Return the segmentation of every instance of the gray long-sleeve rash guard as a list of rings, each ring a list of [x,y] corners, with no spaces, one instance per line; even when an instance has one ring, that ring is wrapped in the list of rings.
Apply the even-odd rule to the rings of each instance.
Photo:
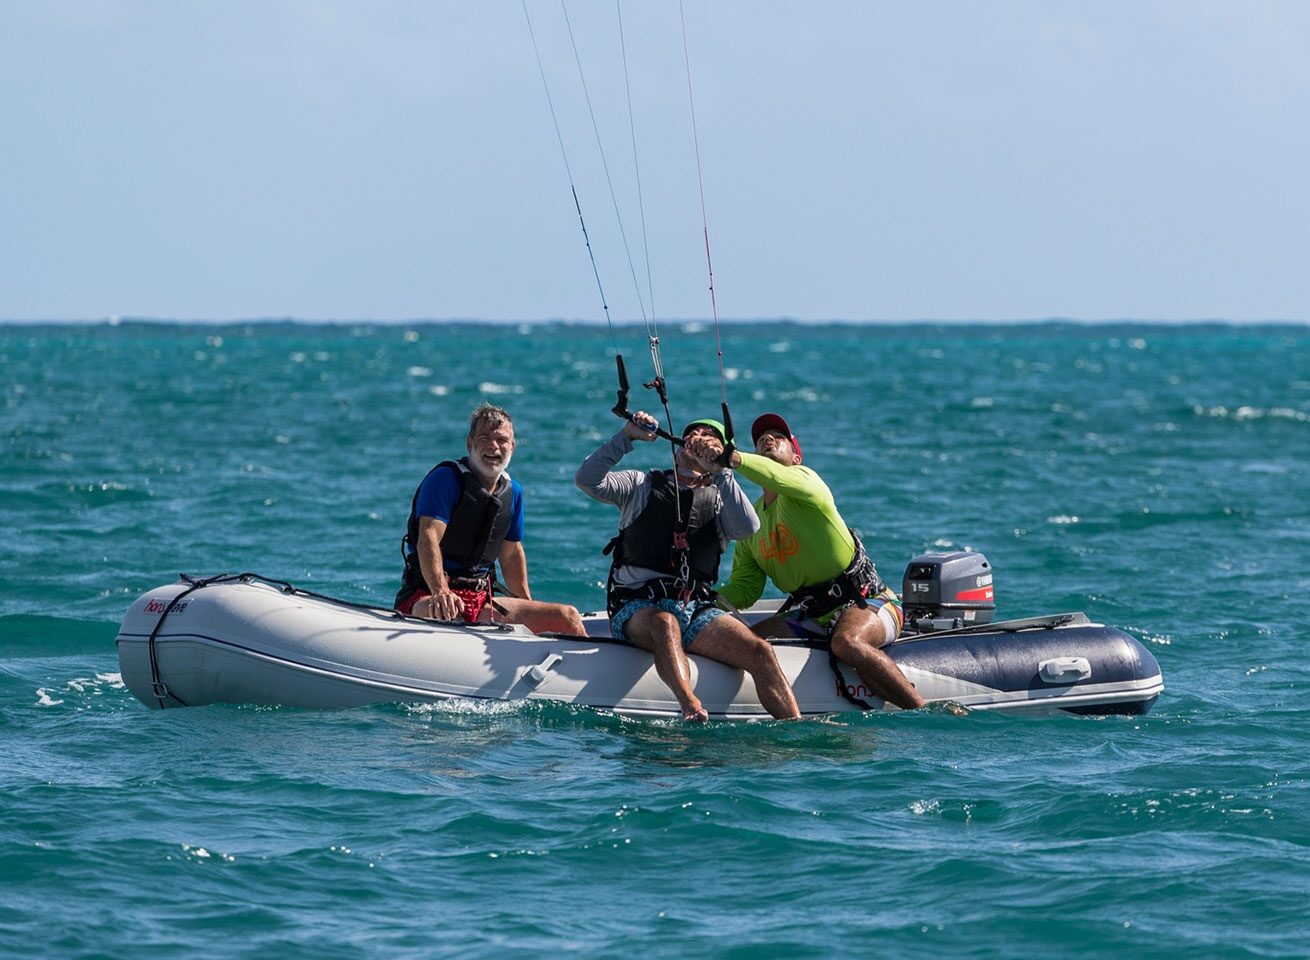
[[[633,441],[621,430],[585,460],[575,474],[575,483],[582,491],[596,500],[618,506],[621,512],[620,529],[628,527],[645,507],[650,496],[651,484],[649,472],[636,470],[613,470],[622,457],[633,450]],[[716,519],[721,545],[725,549],[730,541],[745,539],[755,534],[759,528],[759,521],[751,501],[737,483],[732,471],[725,469],[714,474],[714,487],[718,494]],[[634,587],[664,575],[650,569],[625,565],[616,570],[615,581],[622,586]]]

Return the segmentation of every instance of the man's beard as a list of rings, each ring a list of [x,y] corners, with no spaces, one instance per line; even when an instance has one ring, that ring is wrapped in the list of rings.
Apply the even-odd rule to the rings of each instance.
[[[498,480],[507,469],[512,458],[512,451],[494,463],[489,463],[483,459],[482,454],[472,453],[469,458],[470,465],[473,469],[482,479],[491,481]]]

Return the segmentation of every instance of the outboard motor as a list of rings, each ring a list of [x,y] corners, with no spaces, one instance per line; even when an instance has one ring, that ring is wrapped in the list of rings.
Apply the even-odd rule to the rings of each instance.
[[[955,629],[969,625],[991,623],[995,614],[993,572],[989,563],[981,553],[969,550],[951,553],[923,554],[912,559],[907,566],[903,579],[902,600],[907,630],[919,633]]]

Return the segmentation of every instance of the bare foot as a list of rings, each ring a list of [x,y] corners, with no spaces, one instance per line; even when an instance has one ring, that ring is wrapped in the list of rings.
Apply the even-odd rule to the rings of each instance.
[[[942,710],[957,717],[964,717],[969,715],[970,711],[963,705],[953,700],[941,701],[939,705]]]
[[[682,719],[687,722],[696,723],[703,723],[708,721],[709,715],[707,711],[699,703],[692,707],[688,707],[683,709]]]

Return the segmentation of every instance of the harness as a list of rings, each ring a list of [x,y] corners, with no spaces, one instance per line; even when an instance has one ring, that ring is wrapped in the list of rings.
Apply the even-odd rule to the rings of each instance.
[[[780,609],[779,614],[797,611],[804,617],[815,619],[837,610],[853,605],[863,608],[867,606],[867,597],[880,593],[886,587],[855,531],[850,529],[855,548],[853,559],[843,572],[831,580],[799,588],[791,593]]]
[[[502,475],[493,492],[488,493],[468,466],[467,457],[458,461],[446,460],[433,467],[420,483],[413,496],[406,533],[400,546],[404,563],[401,587],[396,599],[397,604],[415,590],[426,588],[417,553],[419,522],[417,504],[420,491],[431,475],[440,469],[453,469],[461,479],[462,491],[440,542],[443,561],[453,561],[462,567],[461,573],[447,577],[452,588],[468,590],[490,590],[494,565],[512,520],[512,494],[510,480]]]
[[[612,616],[630,601],[669,599],[709,603],[715,595],[713,585],[717,580],[722,547],[715,521],[719,507],[717,490],[705,487],[691,489],[678,487],[670,470],[652,470],[649,475],[651,486],[648,502],[634,520],[611,540],[602,552],[613,556],[607,582],[607,610]],[[661,575],[635,587],[619,585],[615,580],[616,571],[623,566],[635,566],[655,571]]]

